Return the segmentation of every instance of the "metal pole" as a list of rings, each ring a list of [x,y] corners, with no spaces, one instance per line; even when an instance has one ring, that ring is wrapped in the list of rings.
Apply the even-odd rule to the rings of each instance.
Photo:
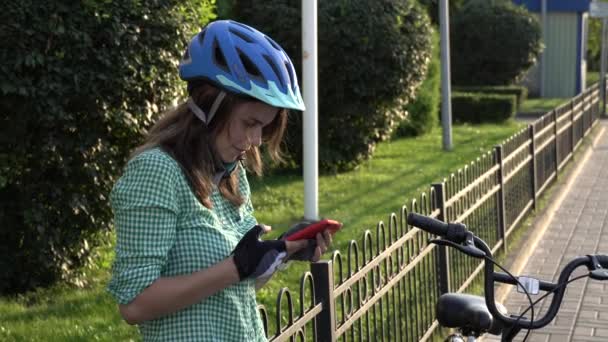
[[[602,18],[601,48],[601,52],[600,56],[601,60],[600,83],[601,91],[600,90],[602,107],[600,112],[601,116],[605,116],[606,112],[605,113],[606,103],[606,79],[605,77],[606,71],[606,40],[607,22],[608,18]]]
[[[450,292],[451,283],[450,276],[450,269],[449,252],[447,246],[437,246],[439,249],[436,261],[438,281],[437,285],[440,294],[444,294]],[[449,219],[446,212],[445,183],[435,183],[431,185],[435,191],[437,203],[437,207],[439,210],[439,214],[437,218],[439,220],[447,223]]]
[[[310,220],[317,220],[319,216],[318,209],[318,110],[317,97],[318,93],[317,68],[317,0],[309,0],[307,1],[302,1],[302,35],[303,91],[303,97],[306,107],[303,119],[303,166],[304,188],[304,218]]]
[[[439,15],[440,19],[441,61],[441,78],[442,100],[442,105],[441,112],[443,132],[443,149],[447,151],[452,150],[452,124],[451,101],[451,90],[450,85],[451,81],[450,66],[450,58],[449,27],[449,13],[448,0],[440,0]]]
[[[546,89],[545,85],[546,79],[546,54],[547,30],[548,30],[547,23],[547,0],[542,0],[541,7],[542,32],[542,40],[545,45],[544,51],[542,51],[541,56],[540,64],[541,69],[540,82],[540,96],[545,98],[546,93]]]

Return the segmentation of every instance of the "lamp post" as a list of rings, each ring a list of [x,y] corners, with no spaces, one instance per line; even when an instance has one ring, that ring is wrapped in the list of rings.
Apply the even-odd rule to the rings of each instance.
[[[317,0],[307,0],[302,2],[302,46],[303,80],[303,97],[306,108],[303,114],[303,166],[304,188],[304,218],[308,220],[315,220],[319,219],[318,204],[318,112],[317,96],[318,92],[317,69],[318,65],[317,60]]]
[[[443,149],[447,151],[452,150],[452,123],[451,100],[451,91],[450,60],[449,25],[449,5],[448,0],[440,0],[439,13],[440,25],[441,57],[441,83],[442,95],[441,118],[443,130]]]

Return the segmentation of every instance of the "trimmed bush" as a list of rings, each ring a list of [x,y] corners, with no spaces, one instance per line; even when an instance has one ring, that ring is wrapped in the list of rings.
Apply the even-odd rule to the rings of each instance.
[[[430,132],[437,122],[440,99],[440,68],[439,37],[436,31],[433,34],[433,47],[432,56],[425,79],[419,88],[413,101],[405,106],[405,111],[407,112],[407,116],[398,126],[394,133],[394,137],[417,136]]]
[[[400,104],[410,101],[425,75],[431,48],[430,22],[424,10],[414,1],[392,0],[353,0],[349,1],[320,1],[318,7],[319,118],[320,168],[332,171],[350,169],[371,155],[377,142],[390,136],[391,131],[406,116]],[[275,39],[293,59],[299,70],[301,65],[301,2],[290,0],[246,0],[236,2],[232,11],[238,19],[259,29]],[[302,132],[299,120],[291,120],[288,130],[288,152],[295,165],[302,165]]]
[[[541,39],[541,29],[538,19],[525,9],[514,5],[511,1],[503,0],[490,1],[486,0],[469,0],[464,6],[453,18],[451,28],[451,60],[452,82],[457,85],[505,85],[517,83],[535,62],[542,48]]]
[[[517,107],[521,106],[523,102],[527,99],[528,95],[528,91],[526,87],[522,86],[512,85],[507,86],[482,86],[460,87],[454,87],[455,92],[468,93],[479,93],[494,94],[511,95],[515,95],[517,99]]]
[[[0,15],[3,28],[0,32],[0,42],[5,48],[0,49],[0,90],[2,97],[0,104],[0,241],[0,294],[18,293],[51,284],[63,278],[78,279],[74,271],[90,260],[92,249],[109,228],[112,216],[108,203],[108,194],[131,149],[140,142],[144,131],[153,121],[156,115],[167,107],[186,88],[178,81],[176,66],[187,40],[211,14],[211,1],[159,1],[145,2],[134,0],[110,1],[41,1],[24,0],[9,2]]]
[[[502,122],[514,117],[516,110],[516,95],[506,95],[475,93],[456,93],[452,94],[452,116],[454,122],[480,123],[489,122]]]

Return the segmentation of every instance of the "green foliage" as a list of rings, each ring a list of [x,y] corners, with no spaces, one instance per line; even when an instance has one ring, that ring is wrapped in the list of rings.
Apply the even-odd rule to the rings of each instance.
[[[517,104],[516,95],[510,95],[489,94],[479,93],[461,93],[455,92],[452,96],[452,114],[454,122],[480,123],[489,122],[502,122],[514,117],[516,112]]]
[[[511,95],[515,95],[517,99],[517,107],[519,108],[527,99],[528,95],[528,91],[526,87],[522,86],[512,85],[507,86],[479,86],[459,87],[455,87],[453,91],[464,93],[477,93],[496,94]]]
[[[422,5],[426,7],[428,14],[431,19],[432,23],[439,26],[439,10],[440,12],[439,6],[440,0],[418,0]],[[448,0],[449,8],[448,12],[451,18],[458,13],[458,12],[463,6],[466,0]]]
[[[431,48],[430,22],[424,11],[414,1],[394,0],[353,0],[349,1],[319,1],[318,8],[319,125],[320,165],[323,170],[345,170],[353,167],[371,155],[377,142],[387,138],[396,125],[405,115],[401,105],[410,101],[425,75]],[[297,66],[301,66],[301,2],[290,0],[248,0],[236,2],[233,12],[238,19],[259,29],[270,36],[282,46],[294,60]],[[300,113],[294,113],[288,129],[288,151],[294,164],[300,165],[302,158],[302,138]]]
[[[601,47],[602,25],[602,20],[598,18],[589,18],[588,23],[588,40],[586,45],[588,50],[586,51],[587,57],[587,70],[600,71],[601,67]]]
[[[0,232],[0,293],[16,293],[48,285],[62,278],[78,279],[71,271],[89,260],[92,249],[109,226],[111,215],[108,203],[108,194],[131,149],[140,142],[143,132],[172,100],[181,95],[183,86],[177,79],[176,64],[187,41],[203,22],[211,17],[213,1],[158,1],[144,2],[138,0],[106,1],[23,1],[10,2],[1,13],[0,48],[0,91],[3,97],[0,106],[0,219],[2,226]]]
[[[541,29],[538,19],[523,8],[517,6],[506,0],[489,1],[485,0],[469,0],[451,23],[451,44],[452,82],[457,85],[504,85],[516,83],[524,74],[527,69],[534,64],[542,49],[541,38]]]
[[[440,67],[439,38],[437,32],[433,33],[433,47],[432,56],[425,79],[419,88],[413,101],[406,105],[407,117],[402,121],[394,132],[394,136],[398,137],[409,136],[416,136],[430,132],[437,123],[439,105],[440,101]]]

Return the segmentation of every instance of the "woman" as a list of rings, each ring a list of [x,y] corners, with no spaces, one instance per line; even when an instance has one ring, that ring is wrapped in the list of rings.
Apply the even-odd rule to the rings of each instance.
[[[331,242],[329,233],[318,234],[314,244],[309,241],[259,240],[269,227],[258,225],[254,215],[244,166],[258,174],[262,169],[259,146],[266,142],[271,158],[280,160],[280,144],[285,129],[288,109],[305,110],[292,63],[287,55],[274,41],[251,27],[232,21],[217,21],[210,24],[192,39],[179,66],[180,77],[188,82],[189,99],[165,115],[151,130],[144,144],[137,149],[114,188],[111,197],[117,232],[116,258],[108,290],[118,300],[120,314],[129,324],[138,324],[144,340],[157,341],[264,341],[265,337],[257,308],[254,284],[268,278],[286,258],[317,260]]]

